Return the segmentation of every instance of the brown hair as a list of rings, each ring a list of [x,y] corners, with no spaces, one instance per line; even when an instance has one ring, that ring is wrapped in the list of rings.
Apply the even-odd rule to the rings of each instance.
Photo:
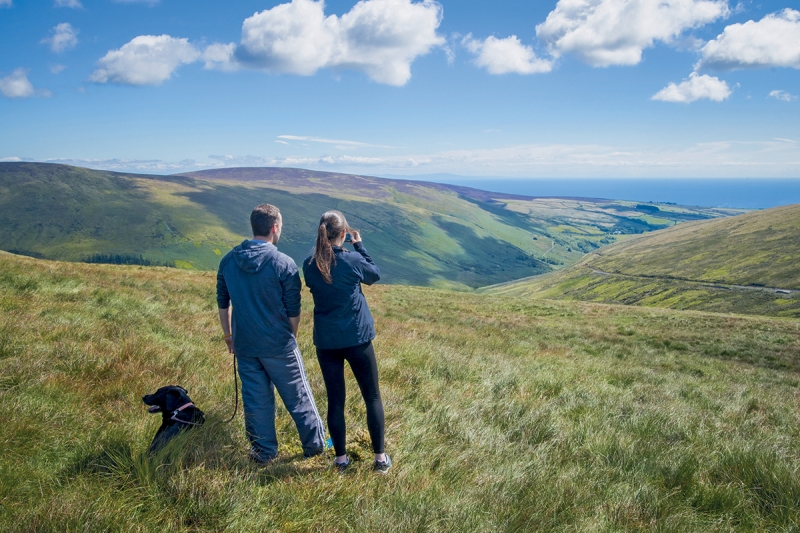
[[[317,237],[313,255],[313,258],[322,276],[326,283],[332,284],[331,270],[331,266],[335,264],[335,257],[331,241],[336,239],[341,236],[342,231],[347,231],[349,227],[343,214],[336,210],[330,210],[322,215],[319,223]]]
[[[263,204],[254,208],[250,216],[250,220],[252,231],[254,236],[266,236],[271,233],[274,225],[277,224],[280,216],[280,210],[275,206],[268,204]]]

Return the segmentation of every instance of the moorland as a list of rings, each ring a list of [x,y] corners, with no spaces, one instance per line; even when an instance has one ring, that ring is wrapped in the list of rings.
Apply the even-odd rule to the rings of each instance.
[[[174,176],[130,175],[52,164],[26,163],[0,163],[0,226],[8,230],[0,234],[1,250],[42,258],[75,261],[114,260],[174,265],[184,269],[215,270],[222,255],[249,235],[248,215],[254,206],[264,202],[278,205],[286,215],[280,248],[300,264],[312,248],[320,215],[332,207],[343,212],[352,226],[362,231],[371,253],[382,258],[383,282],[468,289],[544,273],[576,263],[584,254],[629,235],[651,231],[683,222],[732,215],[742,211],[619,202],[595,199],[521,197],[439,184],[280,168],[221,169]]]
[[[497,295],[510,294],[535,298],[562,299],[624,304],[791,317],[800,317],[800,205],[790,205],[745,214],[731,218],[689,223],[647,235],[640,235],[589,254],[576,265],[553,274],[508,283],[485,289]]]
[[[796,531],[800,518],[800,324],[795,305],[800,274],[791,258],[798,257],[798,206],[748,213],[602,200],[512,197],[468,189],[291,170],[236,169],[231,173],[160,177],[116,174],[54,165],[0,166],[1,239],[0,268],[0,435],[0,530],[18,531]],[[387,450],[396,462],[388,477],[372,474],[363,403],[351,375],[347,379],[348,454],[355,460],[351,473],[341,477],[331,467],[332,456],[304,460],[290,416],[278,404],[279,458],[266,469],[249,464],[241,412],[228,424],[234,401],[232,365],[217,324],[213,269],[221,251],[247,235],[247,214],[254,204],[277,198],[287,219],[281,249],[304,253],[320,210],[336,206],[365,231],[372,254],[391,283],[364,288],[379,331],[375,341],[387,418]],[[155,458],[146,453],[161,418],[148,415],[140,396],[170,382],[184,386],[207,415],[207,424],[182,435]],[[324,387],[311,340],[311,300],[306,290],[299,339],[312,388],[324,417]],[[180,267],[92,264],[85,261],[118,258]]]
[[[9,531],[794,531],[800,521],[800,448],[798,390],[800,383],[800,325],[797,320],[477,294],[458,291],[390,285],[365,288],[379,330],[376,341],[387,420],[387,447],[396,464],[387,477],[372,474],[364,409],[353,379],[348,377],[349,454],[356,460],[352,474],[340,477],[330,466],[331,457],[304,460],[290,416],[279,406],[280,462],[262,470],[249,465],[241,415],[231,424],[223,423],[233,410],[231,362],[220,336],[213,296],[214,274],[162,268],[53,262],[0,253],[0,308],[7,318],[0,327],[0,530]],[[207,425],[189,432],[154,460],[145,454],[160,421],[148,414],[140,396],[169,382],[184,385],[207,414]],[[309,295],[306,291],[299,343],[306,358],[310,381],[324,415],[324,387],[311,344]]]

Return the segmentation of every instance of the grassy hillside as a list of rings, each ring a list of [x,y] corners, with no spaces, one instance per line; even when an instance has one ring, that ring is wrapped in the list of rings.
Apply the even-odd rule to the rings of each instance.
[[[0,249],[45,258],[79,261],[100,257],[120,257],[122,262],[146,261],[191,269],[214,270],[223,253],[249,235],[248,215],[256,204],[267,202],[280,206],[286,220],[280,248],[300,263],[312,247],[319,215],[333,207],[345,212],[351,225],[363,231],[366,245],[378,262],[387,282],[462,288],[482,286],[546,272],[577,262],[584,254],[628,234],[649,231],[685,220],[727,215],[725,211],[572,199],[534,199],[427,183],[287,169],[229,169],[178,176],[148,176],[113,173],[60,165],[25,163],[0,163],[0,225],[7,230],[0,234]]]
[[[790,205],[719,220],[690,223],[656,233],[631,238],[593,253],[572,268],[553,274],[487,289],[494,294],[618,303],[794,317],[800,316],[800,227],[800,205]]]
[[[800,325],[798,321],[568,302],[541,301],[399,286],[377,286],[366,289],[379,332],[376,341],[387,420],[387,447],[396,465],[386,478],[371,474],[364,409],[354,382],[348,377],[348,451],[357,460],[352,475],[338,476],[330,468],[332,456],[304,461],[289,415],[279,407],[280,461],[262,471],[248,465],[241,413],[233,424],[224,424],[233,403],[231,365],[220,336],[213,299],[213,274],[172,269],[48,262],[0,253],[0,361],[0,530],[7,531],[623,531],[793,531],[800,522],[800,402]],[[140,396],[170,382],[184,385],[209,420],[153,461],[144,455],[159,422],[142,406]],[[310,307],[305,306],[299,339],[320,411],[325,412],[324,388],[310,338]]]

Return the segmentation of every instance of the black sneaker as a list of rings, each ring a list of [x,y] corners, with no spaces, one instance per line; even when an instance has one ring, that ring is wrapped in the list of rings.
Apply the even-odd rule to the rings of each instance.
[[[337,469],[339,473],[345,473],[349,467],[350,463],[349,457],[347,457],[346,462],[342,463],[341,463],[334,461],[334,465],[336,469]]]
[[[253,448],[251,448],[249,455],[250,461],[254,463],[258,466],[265,466],[271,463],[274,457],[265,457],[261,455],[258,451]]]
[[[392,463],[391,459],[387,453],[385,456],[385,461],[379,461],[375,460],[373,466],[373,471],[382,474],[386,474],[391,467]]]

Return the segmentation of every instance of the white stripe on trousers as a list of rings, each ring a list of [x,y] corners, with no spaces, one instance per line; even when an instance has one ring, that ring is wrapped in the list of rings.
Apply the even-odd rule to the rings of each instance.
[[[309,383],[308,383],[305,369],[299,347],[293,349],[293,353],[299,366],[304,386],[310,399],[313,410],[317,418],[318,423],[317,428],[320,438],[320,439],[324,446],[325,439],[324,428],[324,424],[318,412],[313,394]]]

